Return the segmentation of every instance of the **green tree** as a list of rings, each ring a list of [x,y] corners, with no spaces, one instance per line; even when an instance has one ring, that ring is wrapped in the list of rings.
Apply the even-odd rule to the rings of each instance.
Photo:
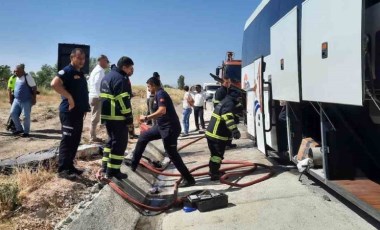
[[[50,83],[53,78],[56,74],[57,72],[57,68],[55,65],[54,67],[47,64],[46,64],[42,66],[40,71],[38,71],[36,75],[37,75],[35,79],[37,86],[42,87],[46,87],[46,88],[50,87]]]
[[[11,66],[5,65],[0,65],[0,89],[4,89],[8,86],[7,85],[8,80],[12,73],[10,67]]]
[[[180,75],[177,81],[178,85],[178,89],[182,89],[181,90],[184,88],[185,84],[185,77],[182,75]]]

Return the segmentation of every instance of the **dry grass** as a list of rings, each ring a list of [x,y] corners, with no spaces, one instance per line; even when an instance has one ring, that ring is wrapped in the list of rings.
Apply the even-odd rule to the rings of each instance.
[[[21,204],[21,202],[25,199],[27,195],[36,190],[55,177],[55,173],[53,171],[53,167],[48,167],[41,165],[37,167],[19,167],[15,169],[13,174],[9,176],[0,176],[0,213],[11,211]]]
[[[5,222],[1,222],[0,225],[0,229],[8,229],[6,230],[10,229],[9,230],[13,229],[17,229],[16,225],[13,223],[9,221],[3,221]]]
[[[16,168],[14,176],[18,186],[19,191],[18,194],[18,198],[19,200],[23,200],[28,194],[36,190],[44,184],[49,181],[55,176],[55,172],[53,171],[53,167],[48,167],[41,165],[38,166],[40,167],[34,168],[24,167]]]
[[[7,177],[5,176],[1,176],[0,179],[0,213],[2,213],[8,211],[14,210],[19,204],[18,194],[19,190],[17,183],[14,177],[14,176]]]
[[[44,106],[48,105],[49,106],[53,106],[57,107],[61,99],[59,95],[54,91],[48,88],[39,88],[40,93],[37,97],[37,106]],[[10,107],[9,103],[8,94],[7,90],[0,90],[0,108],[8,108]]]
[[[0,90],[0,108],[9,107],[8,93],[6,90]]]
[[[181,103],[183,98],[184,92],[183,90],[171,88],[165,88],[165,91],[167,91],[171,98],[175,106],[176,105],[177,105]]]

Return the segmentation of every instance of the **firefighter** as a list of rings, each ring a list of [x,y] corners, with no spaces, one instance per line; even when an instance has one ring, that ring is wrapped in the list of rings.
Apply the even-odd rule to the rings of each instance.
[[[147,116],[140,116],[140,122],[146,122],[153,119],[156,119],[157,124],[147,131],[141,134],[136,145],[131,164],[132,171],[135,171],[139,163],[143,153],[147,145],[150,141],[161,139],[163,140],[165,150],[174,165],[184,178],[184,183],[179,186],[182,187],[187,187],[195,184],[195,180],[184,163],[177,150],[177,140],[181,132],[181,126],[171,98],[168,94],[161,86],[160,80],[154,77],[152,77],[146,82],[150,92],[155,95],[155,100],[154,107],[155,112]]]
[[[119,59],[117,66],[113,66],[110,71],[103,79],[101,83],[101,92],[100,97],[102,101],[101,122],[105,124],[108,136],[108,140],[103,151],[102,166],[103,171],[109,179],[113,177],[117,179],[122,180],[127,178],[127,174],[122,173],[120,170],[127,144],[128,136],[128,126],[133,123],[133,119],[130,98],[131,86],[129,82],[129,78],[133,73],[134,69],[133,66],[134,64],[131,58],[123,56]]]
[[[79,169],[74,166],[74,161],[81,138],[83,127],[83,121],[87,112],[91,111],[89,103],[87,82],[83,72],[81,71],[86,61],[86,54],[81,48],[76,48],[71,51],[70,57],[71,63],[58,72],[57,76],[53,78],[51,85],[54,90],[62,96],[62,100],[59,109],[59,116],[61,123],[62,138],[59,149],[58,172],[58,177],[72,180],[83,173],[83,169]]]
[[[230,91],[231,83],[231,79],[227,76],[223,76],[223,82],[221,86],[215,93],[213,101],[214,108],[229,94],[231,90]],[[231,148],[236,148],[237,146],[236,144],[232,144],[232,140],[228,141],[228,142],[226,147]],[[238,120],[238,118],[235,118],[235,120]]]
[[[231,138],[238,139],[240,138],[240,133],[235,122],[235,114],[239,112],[237,110],[242,107],[236,107],[239,103],[238,97],[238,93],[234,91],[225,97],[215,108],[212,114],[209,124],[207,128],[206,135],[208,145],[211,155],[209,163],[209,174],[212,181],[219,180],[220,176],[219,170],[222,162],[226,146]]]

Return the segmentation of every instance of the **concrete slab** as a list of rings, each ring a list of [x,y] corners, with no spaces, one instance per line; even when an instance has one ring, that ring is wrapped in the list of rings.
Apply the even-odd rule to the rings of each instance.
[[[74,219],[62,228],[60,229],[68,229],[85,230],[89,229],[96,230],[110,229],[117,230],[130,230],[134,229],[140,217],[139,212],[126,202],[119,196],[108,186],[104,187],[100,193],[86,209],[82,211],[81,215]]]

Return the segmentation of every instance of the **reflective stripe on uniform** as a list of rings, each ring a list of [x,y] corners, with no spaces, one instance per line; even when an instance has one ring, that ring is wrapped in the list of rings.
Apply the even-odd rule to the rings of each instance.
[[[113,154],[109,154],[109,158],[112,159],[119,160],[123,160],[124,158],[124,156],[115,155]]]
[[[113,95],[104,93],[101,93],[100,96],[100,98],[115,99],[115,97]]]
[[[125,93],[122,93],[118,95],[115,97],[114,98],[115,100],[119,100],[123,98],[124,97],[130,97],[129,93],[127,92],[123,92]]]
[[[218,115],[214,113],[212,113],[212,116],[216,118],[216,119],[220,119],[221,117]]]
[[[126,120],[126,117],[124,116],[113,116],[105,115],[101,115],[101,118],[105,120],[117,120],[121,121],[122,120]]]
[[[213,134],[216,134],[218,128],[220,123],[220,119],[217,119],[217,121],[215,123],[213,131]]]
[[[226,126],[227,125],[231,123],[234,123],[234,120],[227,120],[226,122]]]
[[[231,116],[233,119],[234,115],[231,113],[225,113],[227,114],[223,114],[221,117],[225,120],[227,120],[225,121],[229,120],[229,116]]]
[[[121,164],[119,165],[117,165],[109,163],[107,165],[108,168],[116,169],[120,169],[121,168]]]
[[[221,163],[222,159],[221,157],[215,156],[211,156],[210,159],[211,162],[218,163],[218,164]]]
[[[212,133],[208,131],[206,131],[206,136],[207,136],[220,140],[227,141],[230,139],[227,137],[223,137]]]
[[[213,100],[214,105],[215,104],[219,104],[221,102],[218,100]]]
[[[110,101],[111,109],[111,116],[114,117],[115,115],[115,110],[116,108],[115,101],[113,100]]]
[[[105,157],[103,157],[102,160],[104,162],[108,162],[109,158]]]
[[[227,126],[228,129],[232,131],[233,130],[237,128],[237,127],[234,123],[234,125]]]
[[[131,113],[131,109],[129,108],[127,109],[122,98],[119,98],[118,100],[120,105],[122,109],[120,112],[123,114]]]
[[[111,149],[106,147],[104,147],[103,152],[105,152],[108,153],[106,152],[110,153],[111,151]]]
[[[118,100],[124,97],[128,97],[130,96],[128,92],[123,92],[125,93],[122,93],[116,96],[109,94],[105,93],[101,93],[100,96],[101,98],[105,98],[113,100]]]

